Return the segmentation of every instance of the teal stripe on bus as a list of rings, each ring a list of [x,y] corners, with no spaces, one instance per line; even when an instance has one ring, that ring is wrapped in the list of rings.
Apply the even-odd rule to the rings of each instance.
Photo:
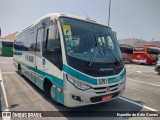
[[[118,82],[126,76],[126,69],[124,68],[123,72],[118,76],[110,78],[108,78],[108,84],[109,84],[113,83]]]
[[[85,75],[78,72],[71,68],[66,65],[63,65],[63,69],[65,73],[66,72],[68,74],[72,75],[72,76],[85,82],[87,82],[91,84],[96,85],[97,84],[97,80],[89,77]]]
[[[97,79],[95,78],[96,79],[87,76],[83,74],[78,72],[66,65],[63,65],[63,69],[65,73],[66,71],[66,73],[71,75],[76,78],[88,83],[95,85],[99,84],[97,83]],[[126,69],[124,68],[122,73],[118,76],[113,77],[109,77],[108,79],[107,78],[106,76],[106,80],[109,80],[108,81],[107,83],[109,84],[113,83],[118,82],[123,78],[125,77],[126,73]]]
[[[63,89],[63,80],[54,76],[44,72],[33,67],[29,67],[27,68],[42,76],[43,78],[44,76],[44,80],[46,78],[50,80],[52,80],[50,81],[58,87],[62,89]]]
[[[12,54],[17,55],[22,55],[22,52],[15,52]]]
[[[54,76],[44,72],[33,67],[25,64],[21,62],[20,64],[23,66],[25,66],[27,69],[32,71],[38,74],[41,78],[45,79],[46,78],[52,82],[52,84],[61,89],[64,90],[63,81],[63,80]],[[59,93],[55,87],[56,97],[56,99],[59,103],[64,104],[64,93],[63,92]],[[35,82],[39,82],[41,81],[37,81]]]
[[[52,75],[37,69],[33,67],[28,65],[21,62],[17,62],[19,63],[27,68],[27,69],[32,71],[38,74],[43,78],[45,79],[46,77],[48,79],[58,87],[62,89],[63,89],[63,80]]]

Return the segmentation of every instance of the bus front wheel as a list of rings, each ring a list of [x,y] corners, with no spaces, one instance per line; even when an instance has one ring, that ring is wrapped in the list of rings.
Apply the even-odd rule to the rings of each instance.
[[[55,104],[59,104],[58,103],[55,98],[57,97],[55,97],[56,95],[55,89],[54,85],[49,81],[51,80],[45,79],[44,84],[44,88],[45,94],[51,101],[52,102]]]
[[[57,105],[59,105],[61,104],[56,101],[56,96],[55,98],[56,94],[54,85],[51,85],[50,90],[50,98],[53,103]]]
[[[55,92],[54,87],[55,86],[51,85],[50,90],[50,96],[51,100],[55,101]]]

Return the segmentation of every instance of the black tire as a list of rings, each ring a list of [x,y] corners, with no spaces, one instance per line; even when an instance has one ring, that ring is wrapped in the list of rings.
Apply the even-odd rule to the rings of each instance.
[[[57,105],[60,105],[60,103],[58,103],[55,99],[55,95],[56,97],[55,93],[54,89],[55,91],[55,89],[53,85],[50,85],[49,93],[49,97],[51,101],[52,102]]]
[[[53,85],[51,85],[50,88],[49,95],[51,100],[54,101],[55,101],[55,93]]]
[[[20,76],[23,76],[22,69],[21,71],[21,67],[22,66],[18,65],[18,72]]]
[[[158,75],[160,75],[160,68],[158,68],[157,73],[158,71]]]

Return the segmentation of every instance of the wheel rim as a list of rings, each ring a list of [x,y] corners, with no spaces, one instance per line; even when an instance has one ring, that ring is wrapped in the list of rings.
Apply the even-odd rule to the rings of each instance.
[[[55,100],[55,94],[53,85],[52,84],[50,91],[50,95],[53,100]]]

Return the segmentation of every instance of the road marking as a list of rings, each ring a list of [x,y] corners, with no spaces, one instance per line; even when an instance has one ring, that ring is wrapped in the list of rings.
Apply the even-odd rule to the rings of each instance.
[[[2,72],[2,74],[13,74],[17,72],[15,72]]]
[[[136,80],[130,79],[129,77],[128,81],[129,80],[141,83],[154,86],[160,87],[160,85],[149,83]]]
[[[120,99],[128,102],[138,106],[146,109],[152,111],[159,111],[157,110],[152,108],[141,104],[133,101],[125,98],[123,97],[119,97]]]
[[[12,64],[14,62],[0,62],[0,64]]]
[[[126,65],[124,66],[131,67],[131,65],[130,65]]]
[[[140,71],[127,70],[127,72],[131,72],[136,73]],[[142,71],[144,72],[141,71],[139,72],[146,73],[157,73],[155,72],[150,72],[152,71],[148,72],[150,71],[146,72],[148,71]]]
[[[7,111],[5,112],[9,111],[9,109],[7,99],[5,90],[2,76],[1,72],[1,68],[0,71],[0,81],[2,82],[0,82],[2,90],[1,97],[1,109],[3,112]],[[2,119],[5,120],[11,120],[11,118],[9,117],[3,117],[2,115]]]
[[[143,73],[140,71],[135,71],[138,73]]]
[[[148,75],[143,73],[144,74],[140,73],[139,73],[135,71],[127,71],[127,72],[135,74],[140,74],[146,76],[154,77],[159,78],[159,76]],[[154,72],[148,72],[151,73],[156,73]]]

